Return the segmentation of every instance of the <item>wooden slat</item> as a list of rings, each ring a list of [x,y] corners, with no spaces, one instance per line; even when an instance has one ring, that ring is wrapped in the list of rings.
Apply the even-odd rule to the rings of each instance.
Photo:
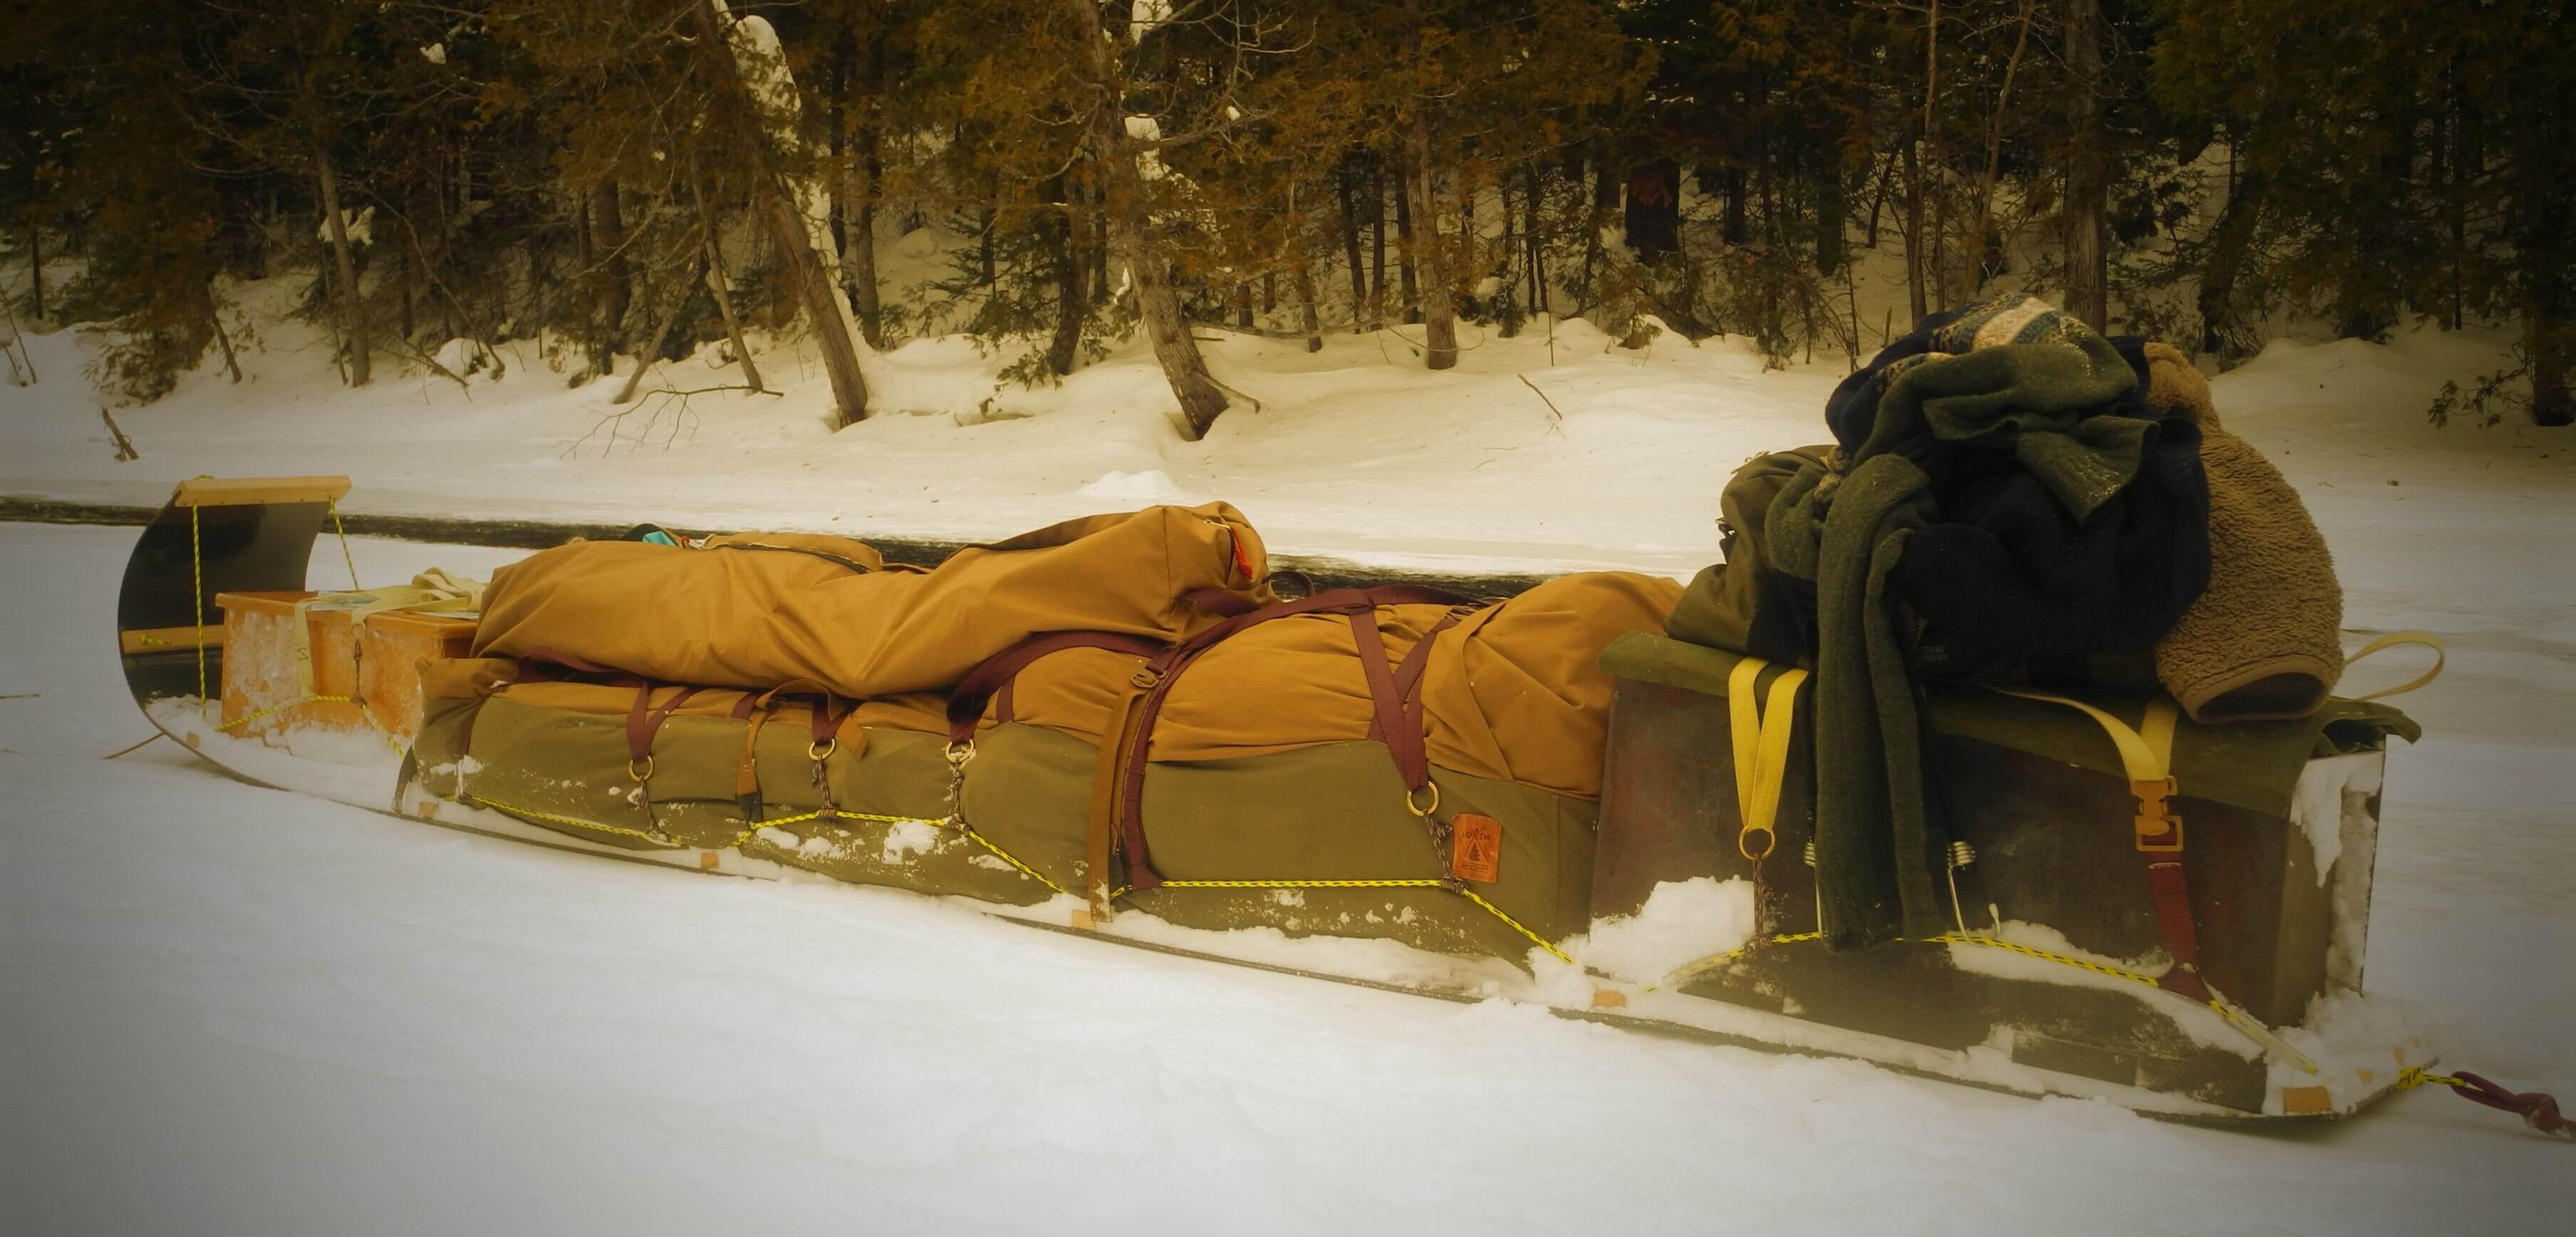
[[[180,483],[171,502],[176,506],[185,507],[334,502],[347,494],[352,482],[345,476],[300,476],[267,478],[199,478]]]
[[[225,643],[225,630],[221,625],[208,624],[201,629],[188,626],[124,630],[119,633],[120,652],[127,655],[185,650],[196,647],[200,629],[206,648],[222,648]]]
[[[213,600],[218,608],[227,612],[236,611],[281,616],[291,615],[298,603],[319,594],[309,590],[261,590],[257,591],[227,591],[216,594]]]

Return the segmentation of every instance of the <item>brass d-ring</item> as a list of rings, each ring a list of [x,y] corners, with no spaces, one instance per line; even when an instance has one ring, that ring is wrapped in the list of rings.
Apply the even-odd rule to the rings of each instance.
[[[655,766],[653,756],[649,754],[641,757],[630,759],[627,766],[627,771],[631,780],[640,783],[649,780],[653,775]]]
[[[1749,825],[1740,830],[1738,838],[1739,853],[1749,861],[1757,863],[1767,858],[1776,848],[1776,833],[1768,827]],[[1765,839],[1758,854],[1752,849],[1749,840],[1757,832]]]
[[[827,738],[809,743],[808,754],[809,760],[820,762],[827,759],[837,751],[837,738]]]
[[[1425,782],[1423,786],[1408,790],[1406,797],[1406,805],[1409,811],[1418,817],[1428,817],[1437,810],[1440,802],[1439,786],[1434,782]],[[1429,792],[1428,804],[1417,804],[1416,799],[1426,788]]]

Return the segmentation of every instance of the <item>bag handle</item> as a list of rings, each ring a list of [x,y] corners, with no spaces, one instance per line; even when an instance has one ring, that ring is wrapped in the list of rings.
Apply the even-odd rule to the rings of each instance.
[[[2346,668],[2387,649],[2410,645],[2428,648],[2434,652],[2433,665],[2417,677],[2402,684],[2349,698],[2358,701],[2367,701],[2407,693],[2430,684],[2443,672],[2446,663],[2447,645],[2440,637],[2424,631],[2409,630],[2385,634],[2371,641],[2346,659]]]

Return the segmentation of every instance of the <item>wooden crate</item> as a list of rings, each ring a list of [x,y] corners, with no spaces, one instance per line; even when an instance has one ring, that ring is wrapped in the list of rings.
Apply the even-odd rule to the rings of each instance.
[[[354,624],[348,611],[314,608],[304,616],[311,659],[310,688],[298,667],[296,606],[316,594],[309,591],[247,591],[219,593],[215,599],[224,614],[222,721],[228,733],[282,745],[287,734],[316,732],[387,736],[406,745],[417,735],[423,710],[418,668],[424,659],[466,656],[476,626],[473,618],[402,612],[379,613]]]

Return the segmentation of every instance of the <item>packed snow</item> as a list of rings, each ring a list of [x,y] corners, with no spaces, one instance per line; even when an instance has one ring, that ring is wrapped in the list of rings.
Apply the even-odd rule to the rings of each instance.
[[[458,834],[231,782],[166,741],[100,764],[146,734],[113,656],[113,597],[133,531],[0,524],[0,805],[0,1231],[145,1233],[933,1230],[1394,1232],[1933,1231],[2555,1232],[2576,1195],[2564,1148],[2437,1090],[2396,1097],[2345,1126],[2253,1135],[2160,1125],[2098,1102],[2016,1100],[1827,1061],[1630,1035],[1507,1000],[1455,1005],[1128,950],[996,922],[955,904],[875,889],[714,879]],[[995,357],[958,338],[919,339],[867,360],[878,418],[830,434],[820,365],[792,342],[754,341],[782,395],[648,396],[619,417],[602,382],[567,391],[531,340],[504,344],[462,385],[425,368],[347,392],[288,322],[261,328],[237,387],[204,368],[161,403],[115,414],[144,457],[118,464],[79,374],[95,350],[72,331],[27,337],[42,383],[0,389],[0,494],[156,505],[183,476],[350,472],[352,511],[761,527],[976,539],[1138,502],[1227,498],[1281,551],[1476,571],[1622,567],[1686,576],[1714,555],[1717,488],[1753,452],[1814,441],[1840,356],[1771,373],[1736,340],[1620,349],[1578,320],[1540,321],[1515,339],[1468,330],[1458,372],[1425,374],[1400,329],[1302,344],[1221,332],[1205,345],[1217,377],[1246,396],[1196,445],[1172,434],[1170,394],[1140,344],[1038,391],[994,384]],[[2214,383],[2220,413],[2296,482],[2337,549],[2352,637],[2423,627],[2450,641],[2450,672],[2403,703],[2429,735],[2389,755],[2366,981],[2421,1014],[2444,1059],[2523,1086],[2576,1092],[2576,1027],[2568,1002],[2576,857],[2576,574],[2564,570],[2576,488],[2564,435],[2422,424],[2433,391],[2497,363],[2496,337],[2412,332],[2387,345],[2283,341]],[[434,566],[482,576],[514,552],[360,541],[361,574],[378,583]],[[713,351],[668,365],[645,388],[718,382]],[[1345,942],[1353,971],[1396,973],[1383,942]],[[2395,652],[2354,672],[2357,687],[2411,676]]]

